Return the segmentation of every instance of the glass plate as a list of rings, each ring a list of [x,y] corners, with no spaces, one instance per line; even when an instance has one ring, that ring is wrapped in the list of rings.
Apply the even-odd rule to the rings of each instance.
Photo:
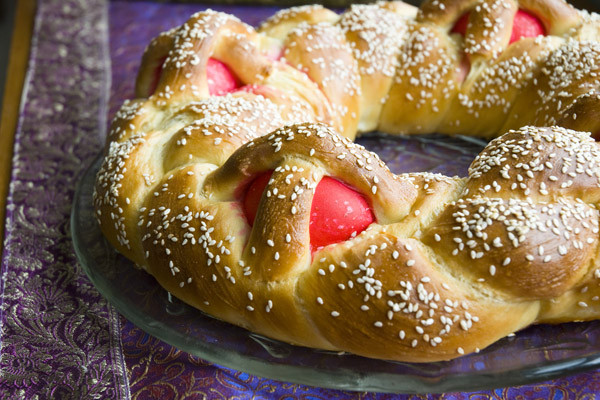
[[[148,274],[135,268],[131,262],[118,254],[104,238],[93,215],[92,196],[95,177],[102,161],[99,156],[84,174],[78,186],[73,204],[71,226],[76,254],[89,277],[99,291],[127,318],[146,332],[178,348],[217,364],[256,375],[289,382],[339,389],[367,391],[415,393],[458,391],[469,391],[536,382],[600,367],[600,321],[534,326],[499,341],[478,353],[445,362],[415,364],[376,360],[350,355],[293,346],[267,338],[210,317],[171,296]],[[414,137],[394,137],[371,134],[357,141],[378,153],[394,172],[427,171],[464,176],[471,161],[485,144],[479,139],[433,135]]]

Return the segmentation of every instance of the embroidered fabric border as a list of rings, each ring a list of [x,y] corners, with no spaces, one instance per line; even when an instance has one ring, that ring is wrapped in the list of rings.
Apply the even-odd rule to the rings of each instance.
[[[129,399],[130,395],[122,348],[118,313],[106,302],[89,281],[76,261],[69,230],[69,218],[75,185],[83,169],[101,149],[106,125],[106,110],[110,85],[110,61],[108,47],[108,5],[106,0],[39,0],[29,64],[18,129],[16,133],[12,175],[7,204],[6,232],[1,267],[2,275],[0,319],[0,398],[76,399],[91,398]]]

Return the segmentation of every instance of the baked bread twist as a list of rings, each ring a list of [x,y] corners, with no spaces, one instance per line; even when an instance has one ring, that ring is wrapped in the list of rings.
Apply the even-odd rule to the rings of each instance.
[[[399,2],[354,6],[341,16],[317,6],[286,9],[264,23],[258,32],[230,16],[210,11],[196,14],[182,26],[161,35],[150,44],[142,62],[136,88],[138,99],[126,102],[115,117],[109,134],[105,159],[97,178],[94,204],[101,229],[115,248],[154,276],[162,286],[182,300],[218,318],[285,342],[385,359],[420,362],[448,359],[477,350],[532,323],[586,320],[600,316],[597,205],[600,200],[600,151],[591,136],[568,128],[598,131],[600,49],[597,16],[581,13],[559,0],[494,1],[431,1],[425,2],[419,11]],[[377,128],[393,133],[444,132],[492,136],[511,126],[556,124],[564,127],[514,129],[489,143],[471,165],[467,179],[422,173],[394,175],[375,154],[350,141],[357,132]],[[313,200],[324,177],[334,177],[369,206],[374,222],[340,242],[321,247],[311,245]],[[509,45],[511,20],[520,7],[539,17],[548,37],[521,39]],[[226,94],[217,91],[210,68],[224,68],[223,62],[244,86]],[[254,218],[242,207],[248,190],[264,172],[269,173]],[[459,33],[449,34],[458,19],[469,12],[464,41]]]

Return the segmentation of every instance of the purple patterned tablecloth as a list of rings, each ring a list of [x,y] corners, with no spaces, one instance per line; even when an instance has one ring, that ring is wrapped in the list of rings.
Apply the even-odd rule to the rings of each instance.
[[[533,385],[469,393],[453,393],[434,395],[397,395],[340,391],[279,382],[216,366],[174,348],[146,334],[119,315],[93,287],[76,261],[69,232],[69,215],[75,185],[83,170],[101,149],[107,119],[125,98],[131,97],[135,75],[144,46],[157,33],[183,22],[191,13],[205,7],[201,5],[131,2],[40,0],[38,10],[23,103],[16,137],[1,267],[0,350],[0,399],[193,399],[197,398],[276,399],[557,399],[593,399],[600,390],[600,370]],[[213,8],[236,14],[253,26],[273,12],[273,8],[221,6]]]

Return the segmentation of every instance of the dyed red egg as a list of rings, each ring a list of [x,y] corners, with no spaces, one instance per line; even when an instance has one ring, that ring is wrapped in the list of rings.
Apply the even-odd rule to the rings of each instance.
[[[455,24],[451,31],[451,33],[458,33],[464,36],[466,33],[467,28],[468,24],[469,13],[464,13],[458,20]]]
[[[543,25],[539,19],[535,16],[523,10],[519,10],[515,16],[510,41],[512,43],[519,40],[523,38],[542,36],[546,35]]]
[[[349,239],[353,233],[358,234],[368,227],[375,219],[371,209],[365,198],[354,189],[335,179],[328,177],[324,177],[317,186],[313,199],[311,207],[310,230],[311,245],[315,248],[322,247]]]
[[[213,58],[209,58],[206,69],[209,93],[211,95],[221,95],[233,91],[241,86],[240,82],[227,65]],[[160,79],[163,69],[162,67],[166,57],[159,61],[158,66],[156,69],[152,84],[151,85],[149,94],[154,93]]]
[[[365,197],[349,186],[331,177],[324,177],[319,183],[316,188],[311,207],[309,227],[311,247],[315,249],[346,240],[366,229],[375,219],[372,211]],[[273,172],[269,171],[258,175],[249,186],[243,199],[243,209],[249,224],[253,224],[263,192]]]
[[[513,21],[513,27],[509,43],[512,43],[521,39],[522,38],[542,36],[546,34],[543,25],[539,19],[539,18],[528,12],[523,10],[518,10]],[[469,13],[466,13],[460,17],[451,31],[453,33],[457,33],[465,35],[466,33],[468,23]]]
[[[253,225],[263,192],[271,177],[273,171],[266,171],[257,176],[248,187],[244,196],[242,204],[244,213],[250,225]]]
[[[206,70],[209,94],[218,96],[232,91],[241,86],[240,82],[227,65],[215,59],[210,58],[207,63]]]

